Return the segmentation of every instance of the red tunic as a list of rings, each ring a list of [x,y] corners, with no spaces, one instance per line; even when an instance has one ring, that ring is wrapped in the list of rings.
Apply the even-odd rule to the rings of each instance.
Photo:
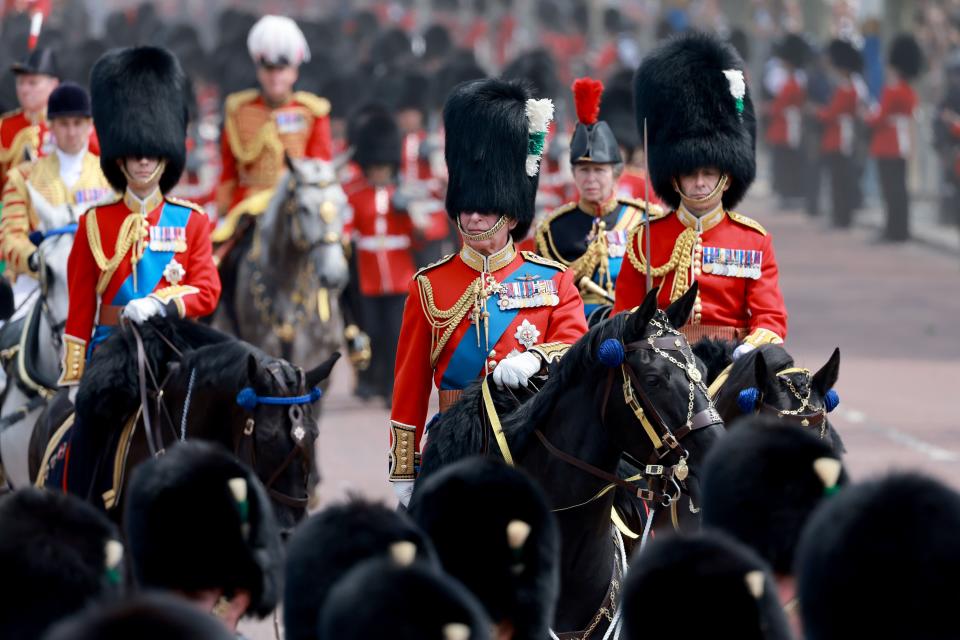
[[[573,273],[556,263],[527,252],[517,252],[511,243],[491,265],[492,277],[498,282],[551,282],[558,298],[555,305],[542,304],[518,309],[498,339],[490,338],[490,345],[482,343],[482,350],[490,349],[473,369],[456,371],[457,364],[451,367],[455,352],[463,348],[461,341],[477,341],[470,312],[473,308],[472,300],[467,300],[448,326],[434,330],[434,325],[444,321],[438,311],[453,310],[481,275],[478,269],[465,262],[478,255],[467,248],[420,271],[410,283],[396,359],[395,380],[391,421],[415,430],[414,450],[419,451],[432,388],[455,391],[491,371],[504,358],[515,351],[533,350],[548,360],[558,357],[587,331],[581,298],[573,280]],[[539,331],[534,343],[522,344],[516,333],[525,320]],[[488,309],[496,309],[498,297],[494,294],[487,300]]]
[[[405,185],[414,186],[418,192],[423,193],[425,201],[436,202],[435,210],[429,213],[426,222],[421,231],[423,238],[428,241],[441,240],[450,234],[450,224],[443,205],[444,195],[444,186],[434,174],[430,162],[430,158],[421,153],[421,149],[428,138],[427,131],[421,130],[403,136],[401,161],[399,172],[401,182]]]
[[[129,296],[124,285],[131,273],[131,250],[127,251],[100,294],[97,290],[101,271],[93,246],[100,245],[104,259],[113,259],[121,226],[132,212],[125,199],[94,208],[81,216],[67,267],[69,298],[68,314],[64,333],[67,343],[66,364],[70,364],[79,346],[81,355],[101,320],[115,307],[125,302],[127,297],[132,299],[145,297],[151,293],[164,302],[174,303],[181,317],[203,317],[213,312],[218,302],[221,289],[220,278],[212,259],[208,216],[193,203],[157,197],[149,200],[152,207],[146,217],[149,227],[163,230],[172,218],[168,206],[177,206],[178,217],[186,217],[184,231],[180,233],[185,244],[173,251],[173,258],[183,267],[179,278],[165,269],[155,286],[147,290],[145,283],[150,281],[143,258],[138,266],[138,287],[144,288]],[[88,222],[94,216],[100,242],[91,239]],[[144,243],[152,252],[154,234],[149,229],[144,232]],[[157,238],[168,238],[173,235],[168,229],[165,235],[157,232]],[[158,226],[162,215],[171,216]]]
[[[699,296],[691,322],[696,324],[722,326],[748,330],[751,336],[764,329],[784,340],[787,333],[787,314],[778,281],[778,269],[771,238],[759,224],[749,218],[720,209],[703,217],[701,234],[696,232],[696,220],[688,213],[675,211],[650,223],[652,266],[654,270],[668,264],[681,235],[685,232],[691,244],[685,251],[679,251],[681,278],[689,284],[694,280],[699,281]],[[641,303],[646,291],[643,227],[639,226],[629,241],[627,257],[624,261],[617,282],[614,313],[634,308]],[[661,307],[669,305],[678,269],[671,269],[659,277],[653,277],[653,284],[660,287],[658,300]],[[728,269],[718,268],[717,263],[735,264],[731,275],[720,275]],[[674,297],[678,297],[688,287],[683,285]],[[638,264],[641,255],[644,263]]]
[[[917,105],[917,95],[908,83],[899,80],[884,87],[878,109],[866,118],[866,123],[874,129],[870,149],[871,156],[879,158],[898,158],[907,157],[910,152],[911,121]]]
[[[795,73],[791,73],[781,89],[770,105],[770,121],[766,133],[766,138],[768,143],[775,146],[787,146],[795,149],[800,143],[800,131],[802,115],[801,110],[806,100],[806,91],[797,79]]]
[[[854,133],[854,123],[857,113],[859,98],[856,89],[852,83],[846,83],[835,90],[831,99],[830,103],[817,111],[817,116],[824,126],[821,142],[821,152],[828,153],[840,152],[846,155],[851,155]]]
[[[396,211],[391,203],[396,187],[374,187],[364,181],[355,184],[348,197],[349,203],[353,209],[352,234],[356,245],[360,290],[365,295],[374,296],[402,294],[407,291],[408,285],[416,270],[412,252],[414,228],[410,216],[405,212]]]

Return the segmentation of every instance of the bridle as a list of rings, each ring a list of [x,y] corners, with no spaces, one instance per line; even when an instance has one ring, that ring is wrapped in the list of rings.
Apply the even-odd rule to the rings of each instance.
[[[775,378],[785,384],[791,395],[801,404],[795,409],[781,409],[765,401],[763,394],[755,386],[739,391],[737,402],[743,412],[771,415],[789,424],[805,428],[817,429],[821,439],[825,438],[828,424],[827,415],[839,400],[825,398],[824,405],[819,407],[810,402],[812,386],[811,372],[806,368],[792,367],[777,372]],[[800,375],[806,384],[806,393],[801,393],[789,376]],[[836,393],[831,389],[827,395],[833,394],[833,398],[837,398]]]
[[[283,395],[279,396],[259,396],[249,387],[242,389],[236,399],[238,405],[249,413],[244,427],[234,443],[234,455],[252,469],[256,469],[255,410],[258,405],[284,405],[289,407],[288,414],[291,424],[290,435],[295,445],[263,485],[272,499],[291,508],[306,509],[309,503],[309,491],[310,467],[314,462],[312,439],[307,438],[308,428],[304,426],[304,405],[310,405],[322,396],[319,387],[307,391],[304,371],[296,367],[297,389],[291,389],[284,377],[282,360],[269,363],[266,368]],[[134,337],[136,345],[139,389],[145,437],[151,458],[165,454],[163,434],[161,425],[155,426],[151,416],[148,378],[152,385],[157,417],[165,416],[167,425],[179,441],[186,441],[186,426],[194,378],[192,371],[183,410],[180,433],[176,430],[170,413],[163,400],[165,388],[175,368],[170,367],[164,380],[159,380],[147,357],[142,336],[139,329],[134,323],[124,320]],[[292,496],[277,489],[273,485],[297,459],[303,464],[305,479],[304,497]],[[158,330],[155,334],[181,359],[184,353]]]

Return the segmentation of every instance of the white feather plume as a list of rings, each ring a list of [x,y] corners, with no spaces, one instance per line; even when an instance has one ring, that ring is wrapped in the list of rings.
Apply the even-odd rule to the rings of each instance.
[[[550,99],[528,99],[526,102],[526,114],[528,121],[528,131],[531,133],[546,132],[550,123],[553,119],[554,113],[554,105]]]
[[[726,77],[728,82],[731,95],[738,100],[744,98],[746,91],[746,85],[743,71],[738,69],[730,69],[722,71]]]
[[[310,60],[310,49],[302,32],[294,20],[285,16],[265,15],[255,24],[248,35],[247,44],[249,53],[255,62],[265,62],[269,64],[275,64],[283,60],[295,66]]]

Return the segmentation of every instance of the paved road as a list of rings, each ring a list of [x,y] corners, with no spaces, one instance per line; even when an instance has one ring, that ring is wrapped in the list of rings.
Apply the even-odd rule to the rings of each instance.
[[[848,466],[855,479],[893,468],[920,470],[937,475],[960,489],[960,307],[960,261],[918,245],[891,246],[871,244],[872,233],[860,230],[845,232],[826,230],[800,212],[775,213],[769,198],[752,197],[738,210],[760,220],[773,235],[790,319],[788,347],[799,365],[815,370],[824,364],[836,345],[841,348],[840,406],[830,419],[846,441]],[[381,403],[361,403],[349,395],[352,374],[345,362],[337,367],[321,428],[320,453],[323,502],[328,503],[353,493],[386,500],[393,496],[385,480],[388,413]],[[251,630],[251,638],[273,638],[272,630],[263,625]]]

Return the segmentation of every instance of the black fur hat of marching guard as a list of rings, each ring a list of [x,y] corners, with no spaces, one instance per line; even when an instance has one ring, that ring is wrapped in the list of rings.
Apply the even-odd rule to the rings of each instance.
[[[353,160],[363,169],[376,165],[388,165],[397,170],[400,164],[402,152],[401,135],[394,116],[387,110],[377,105],[359,110],[354,116],[348,128],[350,145],[354,148]]]
[[[599,116],[600,120],[607,122],[618,144],[629,152],[642,147],[642,141],[641,136],[636,127],[633,105],[633,92],[631,86],[612,82],[607,85],[604,94],[604,98],[601,103]]]
[[[921,74],[925,63],[925,57],[921,48],[915,37],[908,33],[900,33],[891,41],[889,52],[889,65],[895,69],[908,81],[914,80]]]
[[[776,574],[791,575],[795,550],[803,526],[814,509],[849,480],[829,440],[824,440],[798,426],[785,425],[775,417],[750,416],[739,420],[731,431],[711,449],[704,463],[702,490],[702,522],[704,526],[718,529],[750,547],[768,562]]]
[[[827,48],[827,53],[831,63],[835,68],[854,73],[860,73],[863,69],[863,57],[860,49],[848,40],[838,38],[830,41]]]
[[[736,638],[740,640],[788,640],[792,637],[779,600],[777,590],[766,563],[750,549],[732,539],[717,532],[702,532],[689,536],[669,536],[656,539],[643,551],[634,555],[625,580],[621,602],[625,640],[642,640],[650,638],[676,637],[678,629],[676,616],[650,614],[651,604],[676,599],[697,604],[697,615],[683,617],[681,638]]]
[[[709,34],[690,32],[672,38],[647,56],[638,69],[634,81],[637,131],[642,131],[646,119],[648,135],[648,164],[654,192],[673,209],[681,203],[673,183],[676,177],[703,167],[714,166],[730,175],[730,185],[723,197],[724,208],[731,209],[742,199],[756,175],[756,121],[749,88],[743,83],[743,95],[740,101],[733,94],[733,88],[741,89],[735,78],[744,71],[744,64],[732,46]],[[731,71],[735,81],[729,80],[725,71]]]
[[[790,32],[784,35],[776,45],[775,50],[777,57],[796,68],[803,68],[809,60],[813,52],[811,45],[806,38],[799,34]]]
[[[435,553],[429,540],[407,515],[380,504],[358,499],[352,499],[345,503],[331,506],[301,523],[289,541],[287,548],[283,612],[287,640],[316,640],[318,618],[330,591],[339,580],[357,565],[374,558],[392,558],[402,563],[412,558],[418,565],[440,568]]]
[[[399,566],[390,560],[381,558],[364,562],[345,575],[332,589],[320,617],[319,631],[314,638],[344,640],[366,640],[370,638],[388,637],[394,640],[488,640],[491,636],[491,623],[478,599],[455,579],[432,567],[423,565]]]
[[[77,497],[27,487],[0,498],[0,563],[3,585],[0,589],[0,638],[38,638],[51,625],[81,609],[91,602],[108,600],[120,594],[123,573],[122,556],[123,548],[116,528],[102,513]]]
[[[524,81],[529,83],[533,97],[558,99],[562,90],[557,73],[556,64],[550,52],[544,48],[539,48],[521,54],[512,60],[504,69],[501,75],[502,79]]]
[[[167,194],[177,183],[185,165],[188,86],[186,77],[176,57],[165,49],[154,47],[134,47],[109,51],[98,60],[91,71],[90,81],[94,123],[101,147],[100,164],[106,178],[117,191],[123,193],[127,181],[116,161],[127,156],[164,158],[166,166],[159,185],[162,192]]]
[[[159,593],[148,593],[139,595],[106,607],[93,607],[57,625],[42,640],[128,640],[134,638],[142,640],[235,640],[236,636],[230,633],[223,623],[180,597]]]
[[[515,629],[515,637],[542,640],[547,638],[559,589],[559,534],[556,522],[539,487],[524,473],[490,457],[474,457],[444,467],[418,484],[409,506],[409,513],[431,539],[445,571],[463,583],[483,604],[494,624],[509,621]]]
[[[956,577],[960,571],[960,494],[939,481],[919,474],[899,472],[845,488],[815,512],[803,532],[797,554],[797,590],[806,639],[821,640],[848,638],[904,638],[943,639],[956,637]]]
[[[531,96],[521,83],[496,79],[486,79],[463,83],[454,88],[444,105],[445,155],[449,178],[446,196],[446,208],[448,215],[455,224],[460,212],[495,213],[515,219],[518,223],[511,234],[516,241],[525,237],[533,221],[535,210],[534,205],[540,172],[532,176],[527,176],[526,167],[529,134],[525,103]]]
[[[190,592],[215,588],[223,590],[228,598],[238,589],[249,591],[251,596],[250,614],[263,617],[272,611],[280,599],[282,554],[279,530],[266,491],[256,476],[227,451],[209,443],[192,441],[174,445],[162,456],[148,460],[135,469],[127,492],[125,525],[134,576],[141,587]]]

